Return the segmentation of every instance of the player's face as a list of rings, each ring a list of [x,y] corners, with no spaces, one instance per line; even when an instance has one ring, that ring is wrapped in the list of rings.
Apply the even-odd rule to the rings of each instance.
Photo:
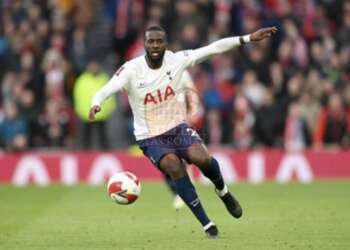
[[[163,58],[167,43],[165,33],[160,31],[147,31],[145,35],[145,48],[147,56],[152,60],[156,61],[161,59]]]

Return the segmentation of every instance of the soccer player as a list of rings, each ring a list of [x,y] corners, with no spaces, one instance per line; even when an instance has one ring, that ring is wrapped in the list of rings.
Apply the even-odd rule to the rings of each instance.
[[[134,118],[134,134],[140,147],[143,152],[159,170],[170,176],[179,195],[190,209],[201,224],[205,232],[209,238],[218,238],[218,228],[208,217],[186,172],[182,159],[197,166],[204,175],[211,180],[215,187],[215,191],[225,205],[229,213],[235,218],[240,218],[242,214],[242,209],[239,203],[228,189],[223,180],[217,160],[211,156],[196,131],[188,126],[186,122],[186,115],[182,112],[185,101],[183,86],[181,79],[183,72],[188,68],[210,58],[215,55],[227,52],[246,43],[259,41],[269,37],[277,31],[276,27],[262,28],[248,35],[224,38],[198,49],[181,51],[174,53],[166,49],[167,45],[166,33],[161,27],[153,26],[145,30],[144,46],[146,51],[145,55],[132,59],[119,68],[109,82],[97,92],[93,98],[89,116],[90,121],[94,120],[96,113],[101,112],[101,105],[107,97],[123,89],[127,92]]]

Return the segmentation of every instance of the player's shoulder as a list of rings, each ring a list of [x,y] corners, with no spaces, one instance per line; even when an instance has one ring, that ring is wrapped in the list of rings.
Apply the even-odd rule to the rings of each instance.
[[[189,51],[187,50],[183,50],[176,52],[174,52],[167,50],[165,54],[165,58],[169,61],[174,62],[180,62],[187,59],[189,55]]]
[[[175,53],[174,54],[175,57],[180,60],[185,60],[189,58],[190,58],[190,57],[192,50],[182,50],[180,51],[179,51]]]
[[[170,58],[174,57],[175,53],[174,52],[170,50],[166,50],[164,54],[164,55],[166,58]]]
[[[128,70],[127,71],[131,72],[140,71],[144,66],[144,62],[143,64],[144,59],[143,56],[139,56],[139,57],[134,58],[125,62],[122,67],[124,67]]]
[[[143,60],[143,56],[138,56],[140,57],[137,57],[127,61],[125,64],[126,66],[131,68],[136,67],[140,65],[142,60]]]

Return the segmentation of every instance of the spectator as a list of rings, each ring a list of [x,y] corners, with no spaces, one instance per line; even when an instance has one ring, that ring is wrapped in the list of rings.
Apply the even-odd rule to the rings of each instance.
[[[317,148],[328,147],[326,146],[335,147],[340,147],[349,146],[349,129],[347,113],[345,111],[341,97],[337,94],[332,94],[329,98],[327,108],[323,109],[319,114],[317,124],[314,135],[314,146]]]
[[[286,84],[286,94],[280,97],[278,101],[278,111],[280,112],[283,125],[286,119],[288,111],[289,105],[293,102],[297,101],[299,98],[301,92],[301,88],[303,83],[303,78],[301,74],[297,73],[298,74],[295,74],[289,78]]]
[[[69,115],[64,110],[59,100],[52,98],[47,101],[45,105],[45,110],[43,114],[39,116],[38,122],[39,126],[39,130],[41,135],[41,144],[50,147],[67,147],[69,144]]]
[[[286,38],[281,42],[281,43],[279,47],[278,48],[278,60],[279,62],[282,66],[284,70],[284,73],[288,79],[290,77],[297,71],[297,64],[294,58],[293,57],[293,43],[290,39]]]
[[[270,54],[265,42],[263,42],[263,43],[253,47],[249,47],[248,52],[247,58],[243,57],[243,66],[244,64],[243,70],[247,72],[254,72],[256,80],[262,84],[265,85],[268,80],[268,65],[267,63],[269,54]]]
[[[306,92],[302,94],[302,95],[299,102],[300,104],[300,111],[301,115],[305,121],[307,126],[307,130],[309,131],[310,135],[313,135],[317,123],[317,119],[320,111],[321,110],[321,106],[318,100],[313,97],[310,93]]]
[[[0,121],[0,140],[2,144],[6,150],[22,151],[26,149],[28,145],[28,139],[27,122],[24,118],[19,115],[18,110],[14,102],[6,102],[4,108],[4,117],[2,121]]]
[[[217,146],[221,143],[222,135],[222,131],[220,123],[221,123],[219,110],[215,109],[210,109],[207,111],[206,118],[206,134],[204,135],[206,139],[208,144],[212,146]]]
[[[253,104],[255,108],[259,108],[262,104],[264,96],[264,95],[266,91],[265,87],[260,83],[256,77],[256,74],[252,71],[248,70],[250,71],[245,72],[243,77],[242,88],[243,93],[252,104]]]
[[[245,149],[250,148],[253,144],[254,136],[253,132],[253,128],[255,121],[255,116],[253,112],[247,99],[243,96],[238,95],[234,102],[233,126],[233,144],[236,148],[241,149]]]
[[[337,39],[341,47],[348,45],[348,41],[350,40],[350,1],[346,0],[347,1],[343,1],[343,5],[342,12],[343,12],[342,19],[342,26],[337,33]]]
[[[277,98],[281,98],[284,94],[285,96],[285,78],[281,64],[277,62],[272,62],[269,66],[269,83],[270,90]]]
[[[254,128],[255,144],[258,146],[267,146],[272,147],[277,146],[281,135],[281,122],[280,111],[279,113],[275,104],[275,100],[271,92],[265,90],[261,106],[256,111],[255,115],[256,119],[254,124]]]
[[[23,116],[27,122],[28,140],[28,146],[32,147],[35,143],[35,139],[34,136],[37,128],[36,127],[36,121],[39,113],[35,105],[35,97],[32,91],[27,89],[22,91],[17,100],[19,113],[24,115]]]
[[[73,64],[74,71],[78,74],[82,73],[85,68],[87,64],[88,50],[87,46],[86,33],[84,29],[80,28],[79,28],[75,30],[74,29],[72,43],[71,41],[69,50],[70,56],[70,60]]]
[[[102,107],[102,111],[96,116],[96,122],[92,123],[88,123],[88,116],[90,107],[90,103],[92,98],[96,91],[106,84],[109,78],[107,74],[101,71],[99,63],[95,61],[91,61],[87,66],[86,71],[82,73],[76,81],[74,85],[74,108],[76,113],[80,120],[81,129],[80,130],[82,139],[80,143],[83,148],[92,148],[91,140],[93,131],[97,130],[98,139],[100,146],[104,149],[108,149],[110,146],[109,137],[108,139],[106,128],[106,121],[111,115],[115,108],[116,104],[115,99],[112,97],[105,102]]]
[[[65,75],[67,71],[67,63],[58,49],[50,48],[45,54],[42,65],[43,72],[45,73],[45,85],[46,95],[50,98],[61,98],[64,94]]]
[[[284,131],[284,146],[286,150],[291,151],[299,151],[305,148],[310,144],[311,140],[309,131],[306,123],[301,113],[300,107],[300,103],[296,101],[297,102],[292,102],[289,106],[288,114],[286,120]]]
[[[305,41],[300,35],[300,33],[296,26],[296,23],[294,22],[290,19],[286,20],[283,24],[284,25],[284,29],[286,33],[286,37],[290,40],[293,46],[293,56],[292,54],[293,59],[299,68],[304,69],[307,67],[308,61],[308,50],[307,45]]]
[[[175,6],[176,15],[174,19],[175,21],[173,25],[172,34],[172,39],[177,38],[178,34],[187,33],[193,32],[193,29],[197,31],[197,36],[202,42],[206,38],[207,24],[207,20],[203,14],[199,9],[199,6],[197,2],[184,0],[176,1]],[[190,29],[190,31],[185,31],[188,30]],[[191,26],[186,26],[189,25]]]

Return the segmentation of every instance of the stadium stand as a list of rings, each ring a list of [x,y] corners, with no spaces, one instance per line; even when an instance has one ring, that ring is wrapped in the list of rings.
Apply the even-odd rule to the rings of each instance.
[[[226,145],[241,149],[256,147],[277,147],[291,149],[334,147],[349,147],[350,143],[350,1],[265,0],[261,1],[246,0],[222,1],[199,0],[195,1],[145,0],[83,0],[2,0],[1,5],[0,54],[0,132],[1,148],[9,151],[42,148],[74,148],[82,146],[76,139],[81,122],[74,110],[73,90],[77,81],[91,61],[97,61],[105,72],[111,75],[124,61],[143,53],[142,39],[144,27],[153,24],[161,24],[169,34],[169,46],[171,50],[193,49],[222,37],[245,34],[264,26],[275,25],[281,31],[268,42],[243,47],[230,54],[218,56],[209,62],[196,67],[191,70],[204,110],[195,125],[209,145]],[[117,110],[105,128],[107,134],[112,134],[111,147],[123,147],[133,142],[131,115],[124,96],[119,94]]]

